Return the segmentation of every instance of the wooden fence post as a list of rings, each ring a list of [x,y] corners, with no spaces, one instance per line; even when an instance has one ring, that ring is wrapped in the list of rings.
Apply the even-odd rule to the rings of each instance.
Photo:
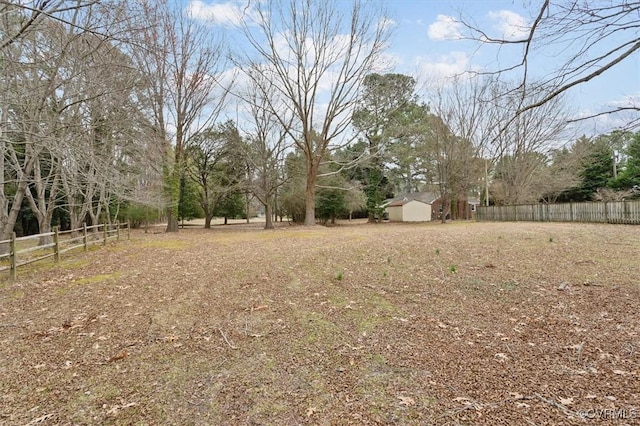
[[[84,222],[83,225],[83,238],[84,250],[85,252],[88,251],[88,239],[86,222]]]
[[[116,231],[117,241],[120,241],[120,225],[119,221],[116,221]]]
[[[11,235],[10,246],[10,276],[12,281],[15,281],[17,278],[17,267],[16,244],[16,235],[13,231]]]
[[[60,262],[60,258],[59,239],[59,228],[58,226],[54,226],[54,233],[53,237],[54,243],[54,260],[57,264],[58,263]]]
[[[103,225],[103,236],[104,238],[103,245],[105,245],[106,247],[108,235],[107,230],[107,225],[105,222]]]
[[[130,222],[126,222],[127,230],[127,239],[130,240],[130,231],[131,227],[130,226]]]

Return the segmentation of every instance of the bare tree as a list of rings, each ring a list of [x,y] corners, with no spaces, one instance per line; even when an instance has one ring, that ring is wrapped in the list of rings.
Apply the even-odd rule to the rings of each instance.
[[[73,27],[84,32],[90,31],[96,33],[100,30],[93,27],[69,18],[72,12],[77,12],[84,8],[88,8],[98,3],[100,0],[77,0],[73,1],[63,0],[36,0],[28,2],[20,2],[4,0],[0,0],[0,19],[7,20],[13,20],[13,24],[10,29],[5,26],[5,31],[0,32],[0,50],[7,48],[13,43],[28,35],[32,31],[44,20],[56,20],[62,23]]]
[[[535,82],[540,89],[544,90],[544,94],[533,99],[529,97],[521,97],[515,111],[516,115],[542,106],[575,87],[597,78],[625,61],[631,61],[640,49],[640,36],[638,30],[640,23],[640,2],[627,0],[619,1],[577,0],[544,0],[534,12],[534,18],[524,37],[515,39],[493,37],[483,30],[472,24],[470,18],[461,20],[471,31],[471,37],[483,43],[502,45],[516,45],[522,47],[522,53],[518,61],[495,71],[497,74],[519,72],[521,77],[517,89],[522,93]],[[536,76],[532,64],[537,54],[547,54],[551,50],[557,52],[558,65],[547,76]],[[640,119],[637,114],[640,110],[640,105],[630,104],[625,106],[614,108],[598,115],[629,111],[636,113],[628,120],[627,127],[631,129],[640,125]],[[572,121],[585,119],[581,118]]]
[[[502,203],[512,203],[528,201],[538,201],[544,192],[543,177],[550,177],[546,157],[557,144],[566,123],[567,114],[561,97],[557,97],[538,108],[516,114],[517,109],[523,99],[533,102],[540,94],[533,87],[519,90],[498,81],[495,77],[462,76],[453,80],[452,84],[438,88],[432,95],[430,129],[434,161],[438,172],[437,187],[443,202],[443,220],[447,216],[450,205],[472,194],[478,194],[483,186],[488,201],[488,170],[495,169],[492,190],[494,201]],[[555,167],[554,174],[561,168]]]
[[[58,21],[45,20],[14,43],[1,51],[3,67],[7,72],[4,76],[6,102],[2,109],[7,119],[3,143],[6,154],[3,160],[7,160],[17,184],[17,191],[4,228],[4,236],[12,231],[18,213],[14,210],[20,208],[23,198],[27,200],[36,219],[41,233],[48,233],[51,229],[51,220],[60,188],[60,159],[58,152],[60,138],[66,127],[63,114],[70,100],[66,92],[68,83],[79,71],[73,67],[76,43],[79,37]],[[81,19],[78,14],[74,14],[73,19]],[[28,98],[22,95],[30,92]]]
[[[243,98],[250,110],[252,128],[248,137],[247,143],[243,144],[245,160],[248,166],[249,174],[247,183],[251,192],[265,208],[265,229],[274,229],[273,219],[275,198],[278,191],[288,180],[282,178],[282,169],[284,165],[284,158],[291,145],[287,141],[287,129],[292,124],[279,122],[269,107],[269,101],[264,95],[263,90],[268,87],[269,82],[264,80],[264,76],[259,75],[252,77],[252,81],[260,81],[260,84],[251,84]],[[277,90],[273,88],[266,93],[273,93]]]
[[[547,203],[555,203],[564,192],[579,185],[581,181],[580,174],[581,168],[581,164],[584,160],[580,157],[580,153],[573,152],[566,148],[552,149],[548,156],[548,161],[550,164],[543,168],[539,174],[539,180],[538,185],[540,193],[537,197]]]
[[[473,192],[477,193],[481,186],[484,171],[494,164],[506,147],[495,143],[500,134],[500,130],[511,118],[509,109],[501,106],[494,95],[497,83],[494,79],[466,76],[455,77],[448,85],[436,88],[432,96],[433,100],[431,104],[434,147],[437,168],[437,189],[443,201],[443,209],[442,220],[446,220],[452,201],[464,199]]]
[[[501,128],[494,140],[495,148],[500,155],[497,159],[495,182],[500,187],[503,194],[502,200],[503,204],[515,204],[527,202],[537,202],[542,193],[536,179],[541,169],[546,166],[547,155],[558,145],[567,122],[567,114],[562,97],[558,96],[542,104],[538,107],[524,111],[512,118],[507,120],[507,125]],[[511,96],[502,99],[502,107],[509,111],[514,111],[523,99],[530,99],[517,92],[512,92]]]
[[[60,208],[67,209],[74,229],[88,214],[94,224],[103,219],[109,221],[119,213],[109,211],[111,202],[125,199],[136,177],[148,144],[145,131],[145,121],[136,102],[142,97],[134,93],[139,76],[121,45],[107,29],[113,28],[115,34],[123,24],[123,5],[113,0],[106,8],[97,2],[80,1],[68,2],[43,2],[25,3],[11,9],[0,4],[2,34],[19,34],[0,50],[0,62],[4,71],[0,79],[4,95],[0,104],[3,120],[0,126],[0,143],[3,149],[2,175],[11,179],[0,186],[0,203],[2,207],[2,239],[13,231],[18,213],[25,199],[39,223],[40,232],[49,232],[54,210]],[[25,23],[24,10],[36,6],[42,9],[37,19],[29,22],[28,31],[17,27]],[[12,185],[15,189],[13,200],[6,197],[4,185]],[[47,9],[56,5],[55,16]]]
[[[347,13],[337,1],[290,0],[286,1],[270,0],[258,3],[257,22],[243,24],[244,37],[254,49],[237,63],[246,70],[253,70],[247,74],[250,79],[260,73],[273,83],[261,89],[269,103],[268,108],[278,120],[304,156],[306,172],[306,200],[305,225],[315,225],[315,192],[320,166],[327,150],[347,143],[353,136],[349,136],[352,110],[357,102],[360,86],[366,75],[379,66],[380,56],[388,38],[389,28],[383,14],[370,3],[355,0]],[[276,97],[269,96],[274,87],[278,92]],[[263,79],[254,79],[259,86]],[[287,126],[293,117],[292,126]]]
[[[136,64],[145,76],[146,100],[150,117],[158,139],[162,143],[165,162],[168,232],[178,232],[178,205],[180,198],[180,179],[185,169],[185,150],[191,137],[214,123],[225,104],[227,91],[222,85],[224,72],[225,54],[222,41],[208,28],[189,17],[181,7],[181,3],[169,0],[153,1],[141,0],[139,17],[147,24],[134,36],[135,47],[132,52]]]
[[[436,116],[432,116],[431,123],[433,157],[437,174],[437,182],[436,187],[442,203],[441,222],[445,223],[448,217],[454,218],[450,208],[453,202],[457,203],[461,201],[466,202],[469,191],[477,184],[481,176],[481,163],[476,155],[476,150],[471,141],[453,133],[443,120]]]
[[[367,209],[367,195],[361,188],[360,182],[356,181],[352,181],[347,183],[351,189],[345,193],[345,207],[348,212],[349,216],[349,220],[351,220],[354,212],[361,211]]]

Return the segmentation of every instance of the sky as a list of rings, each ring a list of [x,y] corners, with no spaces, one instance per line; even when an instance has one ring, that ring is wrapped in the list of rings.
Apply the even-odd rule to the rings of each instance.
[[[522,48],[518,46],[484,46],[474,41],[462,39],[466,29],[457,21],[462,17],[492,36],[514,39],[527,33],[540,2],[529,0],[388,0],[385,4],[389,12],[388,24],[393,26],[392,38],[385,55],[390,65],[389,71],[414,76],[425,94],[434,86],[466,71],[490,71],[512,65],[520,60]],[[578,117],[596,114],[608,108],[632,104],[640,105],[640,54],[636,53],[599,77],[570,91],[566,99],[569,110]],[[208,20],[210,24],[226,28],[231,32],[240,10],[251,17],[251,9],[260,0],[180,0],[194,19]],[[541,77],[561,63],[560,58],[572,49],[555,50],[546,47],[532,51],[531,72],[534,77]],[[573,125],[576,133],[591,135],[608,132],[620,125],[630,116],[605,116],[580,122]],[[352,4],[351,0],[337,0],[338,6],[347,8]],[[614,47],[605,45],[601,48]]]

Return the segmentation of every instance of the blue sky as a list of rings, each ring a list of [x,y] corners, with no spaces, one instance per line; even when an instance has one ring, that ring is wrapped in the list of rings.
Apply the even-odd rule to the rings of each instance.
[[[510,65],[519,60],[521,48],[516,46],[502,47],[482,46],[475,42],[459,38],[466,30],[456,21],[462,16],[493,36],[518,37],[526,32],[540,3],[528,0],[460,0],[456,1],[434,0],[390,0],[386,3],[394,28],[393,37],[387,53],[389,61],[395,65],[392,71],[414,76],[424,90],[452,76],[471,70],[493,70]],[[569,109],[578,116],[594,114],[602,111],[608,107],[640,103],[640,55],[636,54],[592,81],[577,87],[568,93],[567,102]],[[189,8],[191,15],[231,29],[239,11],[251,14],[251,8],[260,0],[181,0],[182,4]],[[531,63],[534,77],[541,77],[560,62],[559,57],[563,52],[546,49],[534,50]],[[604,116],[575,125],[578,133],[596,134],[609,131],[623,122],[612,116]],[[338,0],[338,4],[350,6],[351,0]]]
[[[398,57],[397,71],[418,76],[427,76],[431,73],[435,77],[468,70],[493,70],[512,65],[520,60],[522,47],[483,47],[474,42],[459,39],[466,29],[455,22],[461,17],[474,23],[492,36],[516,37],[525,33],[533,19],[540,2],[522,1],[460,1],[401,0],[390,3],[397,18],[396,34],[390,52]],[[574,89],[567,93],[567,106],[579,117],[601,112],[608,108],[631,103],[640,104],[640,55],[636,54],[599,77]],[[550,49],[532,51],[532,69],[540,78],[560,63],[557,53]],[[617,117],[602,117],[579,124],[581,130],[588,133],[606,132],[621,123]],[[534,4],[528,8],[522,7],[526,4]]]

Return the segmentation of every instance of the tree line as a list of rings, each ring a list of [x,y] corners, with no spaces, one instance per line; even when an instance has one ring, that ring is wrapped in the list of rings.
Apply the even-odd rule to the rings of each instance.
[[[415,78],[386,71],[381,64],[391,30],[381,3],[354,2],[348,13],[339,10],[337,1],[267,1],[256,4],[250,16],[239,16],[233,36],[193,17],[179,2],[163,1],[38,0],[27,3],[0,1],[0,91],[0,168],[0,239],[7,239],[11,233],[47,233],[54,224],[65,228],[128,219],[139,222],[165,219],[168,231],[177,231],[179,219],[202,216],[208,228],[214,216],[248,216],[252,199],[261,206],[269,229],[275,217],[286,217],[309,225],[356,214],[377,218],[384,199],[403,193],[426,191],[437,193],[446,209],[459,199],[470,196],[500,204],[635,196],[638,183],[638,133],[622,131],[568,143],[562,139],[569,119],[562,92],[550,97],[541,82],[508,82],[496,75],[458,77],[419,96]]]

